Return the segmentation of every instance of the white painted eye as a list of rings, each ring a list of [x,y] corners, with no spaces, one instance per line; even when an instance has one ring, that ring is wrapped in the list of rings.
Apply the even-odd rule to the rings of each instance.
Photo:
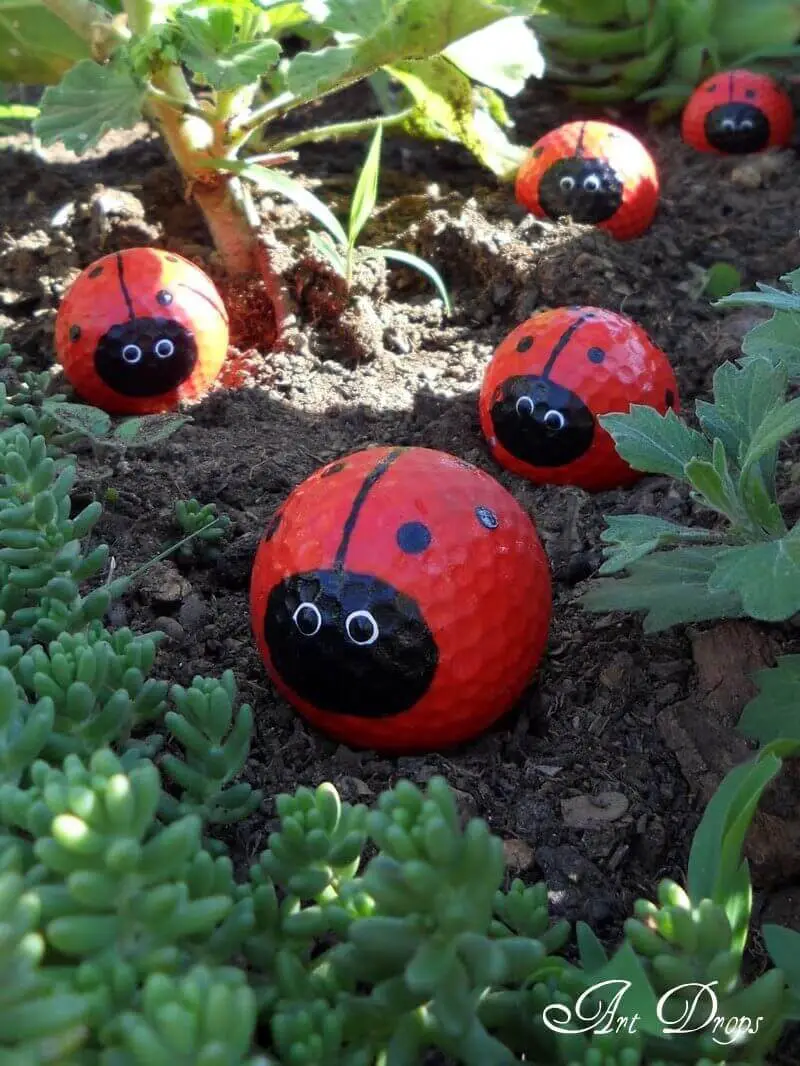
[[[740,123],[740,129],[744,130],[748,130],[753,129],[754,125],[753,121],[748,118],[744,118]]]
[[[566,193],[571,192],[575,187],[575,179],[569,176],[565,176],[560,179],[559,184],[562,191]]]
[[[379,637],[379,628],[374,616],[367,610],[357,610],[348,615],[345,622],[345,629],[348,637],[355,645],[366,646],[373,644]]]
[[[522,396],[517,401],[515,406],[517,414],[521,416],[526,416],[531,415],[534,409],[534,401],[528,396]]]
[[[154,347],[155,354],[160,358],[169,358],[174,352],[174,345],[172,341],[163,337],[162,339],[158,340]]]
[[[721,122],[721,129],[728,131],[732,131],[736,129],[736,124],[733,119],[727,118]]]
[[[293,622],[302,635],[308,637],[312,637],[318,633],[322,625],[322,617],[320,612],[316,605],[307,601],[300,604],[296,609],[292,617]]]
[[[583,180],[583,189],[590,192],[597,192],[601,187],[601,181],[597,175],[590,174]]]
[[[556,430],[560,430],[566,425],[566,420],[563,414],[559,411],[551,409],[547,411],[544,417],[544,424],[550,428]]]
[[[128,344],[123,347],[121,353],[122,359],[127,363],[131,365],[137,364],[142,359],[142,350],[138,345],[132,344]]]

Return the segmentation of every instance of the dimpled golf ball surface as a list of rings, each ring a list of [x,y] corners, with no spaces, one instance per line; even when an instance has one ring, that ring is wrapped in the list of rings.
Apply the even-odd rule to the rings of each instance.
[[[229,343],[228,315],[221,297],[210,278],[199,268],[181,256],[155,248],[137,247],[106,255],[89,265],[74,281],[63,298],[56,318],[55,337],[57,356],[70,383],[86,401],[110,413],[146,415],[174,409],[181,401],[198,399],[206,393],[223,366]]]
[[[316,727],[352,747],[399,753],[440,749],[475,737],[512,707],[532,679],[546,646],[552,603],[549,564],[531,518],[492,476],[451,455],[430,449],[376,447],[353,453],[320,469],[294,490],[268,523],[254,559],[250,596],[253,633],[267,670],[279,692]]]
[[[578,121],[568,123],[549,132],[534,144],[517,173],[515,190],[517,202],[538,217],[556,219],[567,216],[577,223],[594,225],[620,240],[634,239],[647,230],[655,217],[659,199],[659,182],[655,162],[643,144],[630,132],[612,124],[595,121]]]
[[[592,492],[627,486],[642,477],[621,458],[611,436],[599,423],[599,416],[615,412],[628,413],[631,404],[651,406],[661,413],[679,408],[676,378],[665,354],[656,347],[642,328],[622,314],[588,306],[541,311],[513,330],[499,345],[486,368],[479,396],[480,425],[494,459],[502,466],[537,483],[571,484]]]
[[[794,109],[790,96],[769,76],[744,70],[734,70],[713,75],[696,88],[684,109],[681,121],[681,134],[684,141],[699,151],[714,154],[740,155],[761,152],[773,147],[785,147],[790,143],[794,126]]]

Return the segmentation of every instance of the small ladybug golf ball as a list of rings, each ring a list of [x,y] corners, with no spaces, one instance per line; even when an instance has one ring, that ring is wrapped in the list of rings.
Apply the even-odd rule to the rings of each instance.
[[[668,359],[639,326],[623,315],[591,306],[541,311],[511,332],[496,350],[485,371],[479,398],[480,425],[496,461],[511,471],[539,483],[575,485],[591,492],[629,485],[642,477],[619,456],[612,437],[599,425],[598,416],[614,412],[627,413],[631,404],[649,405],[663,414],[669,408],[678,409],[677,383]]]
[[[576,223],[596,225],[618,240],[632,239],[643,233],[651,225],[657,209],[659,196],[659,182],[655,162],[640,141],[628,131],[608,123],[593,121],[578,121],[568,123],[548,133],[536,142],[518,171],[516,179],[516,201],[539,218],[557,219],[569,215]]]
[[[683,112],[681,126],[683,140],[698,151],[716,154],[748,154],[788,145],[791,139],[794,123],[794,109],[790,98],[771,77],[742,70],[734,70],[715,75],[707,79],[694,91]]]
[[[125,249],[102,257],[85,269],[66,292],[56,319],[55,340],[58,359],[75,390],[89,402],[111,413],[143,415],[171,410],[181,401],[202,397],[217,376],[226,357],[229,338],[227,313],[218,291],[206,274],[185,258],[153,248]]]
[[[312,724],[350,746],[394,752],[429,750],[462,742],[477,735],[511,708],[532,678],[546,644],[552,605],[549,564],[532,521],[512,496],[492,476],[450,455],[431,449],[372,447],[325,466],[295,488],[270,521],[256,554],[251,581],[251,619],[256,643],[275,686]]]

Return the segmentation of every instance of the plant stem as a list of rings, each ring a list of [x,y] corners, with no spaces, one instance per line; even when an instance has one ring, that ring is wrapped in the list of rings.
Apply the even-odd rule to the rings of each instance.
[[[412,114],[413,108],[409,108],[390,116],[376,116],[371,118],[338,123],[309,128],[275,141],[268,142],[272,151],[285,151],[306,143],[330,140],[334,141],[358,137],[362,134],[370,132],[381,126],[388,127],[400,125]]]

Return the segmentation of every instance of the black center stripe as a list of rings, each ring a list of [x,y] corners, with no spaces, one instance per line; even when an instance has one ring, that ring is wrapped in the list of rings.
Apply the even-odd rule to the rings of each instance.
[[[134,321],[136,317],[128,288],[124,276],[123,259],[121,253],[116,253],[116,259],[119,281],[123,296],[126,303],[130,319]]]
[[[590,319],[594,317],[590,312],[575,320],[564,332],[554,346],[546,364],[541,374],[542,378],[547,378],[551,371],[556,360],[580,326]]]
[[[336,554],[334,565],[335,569],[343,569],[346,556],[357,521],[368,495],[377,482],[402,453],[404,448],[395,448],[390,451],[373,469],[364,480],[357,493],[350,511],[344,524],[342,539]]]

